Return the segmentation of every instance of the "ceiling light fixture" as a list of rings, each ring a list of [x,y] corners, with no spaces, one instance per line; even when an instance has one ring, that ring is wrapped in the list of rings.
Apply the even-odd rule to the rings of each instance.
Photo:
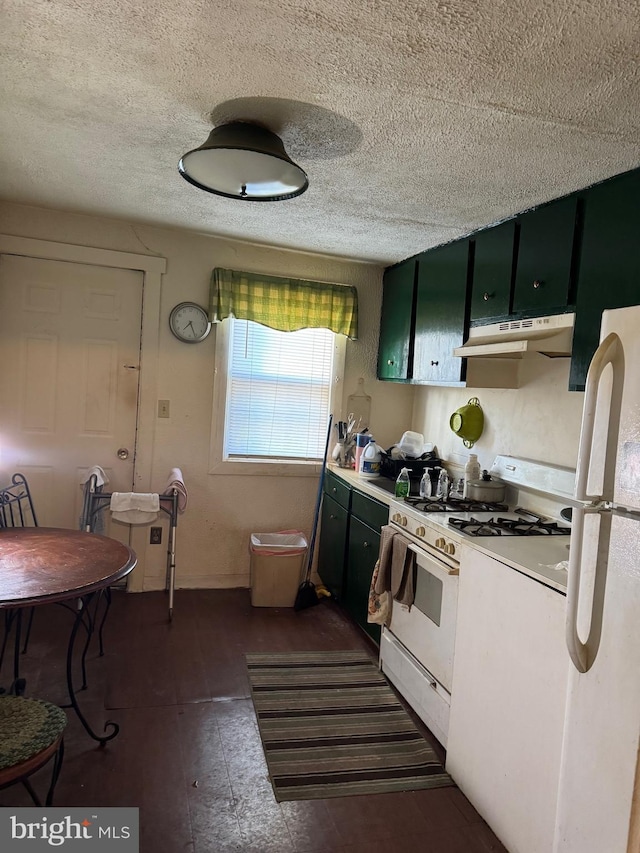
[[[183,155],[178,167],[183,178],[200,189],[229,198],[251,201],[275,201],[295,198],[303,193],[309,187],[306,173],[290,159],[280,138],[270,131],[258,125],[245,122],[232,122],[214,128],[203,145]]]

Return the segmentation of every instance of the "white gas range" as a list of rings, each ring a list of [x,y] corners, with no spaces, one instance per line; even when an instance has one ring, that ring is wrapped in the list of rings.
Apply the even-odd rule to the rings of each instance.
[[[536,581],[565,594],[570,526],[560,518],[561,509],[571,504],[574,471],[499,455],[492,466],[492,475],[509,485],[506,503],[491,504],[455,499],[443,500],[411,498],[391,501],[389,522],[407,541],[416,558],[415,601],[411,608],[393,602],[390,624],[383,629],[380,650],[381,668],[442,744],[446,746],[453,674],[458,585],[461,557],[466,553],[465,566],[473,565],[469,556],[475,550],[489,555]]]

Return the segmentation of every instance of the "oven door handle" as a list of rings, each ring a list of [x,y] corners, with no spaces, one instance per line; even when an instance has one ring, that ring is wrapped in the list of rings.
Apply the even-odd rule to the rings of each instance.
[[[429,571],[437,577],[444,579],[448,578],[453,575],[459,575],[459,567],[449,565],[440,559],[437,554],[410,543],[408,547],[418,558],[417,562],[424,570]],[[424,560],[427,559],[430,561],[428,568],[420,563],[420,559]]]

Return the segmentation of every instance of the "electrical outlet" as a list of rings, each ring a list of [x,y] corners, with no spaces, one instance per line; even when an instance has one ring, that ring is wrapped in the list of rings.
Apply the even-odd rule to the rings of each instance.
[[[158,418],[170,418],[170,400],[158,400]]]
[[[153,527],[153,525],[150,529],[150,544],[152,545],[157,544],[161,544],[162,538],[162,527]]]

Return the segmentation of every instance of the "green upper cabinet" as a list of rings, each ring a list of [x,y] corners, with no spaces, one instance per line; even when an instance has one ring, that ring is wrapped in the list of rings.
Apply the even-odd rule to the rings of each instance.
[[[383,294],[378,355],[378,378],[389,380],[406,380],[410,377],[413,307],[414,288],[416,265],[414,257],[384,271]]]
[[[417,382],[450,384],[463,381],[463,359],[452,356],[452,350],[463,343],[467,325],[467,299],[469,279],[469,241],[465,239],[436,248],[419,256],[414,348],[413,380]]]
[[[640,304],[640,169],[588,189],[584,194],[584,218],[576,300],[576,315],[569,386],[570,390],[583,390],[590,361],[597,347],[603,310]]]
[[[506,316],[510,313],[511,296],[514,262],[515,236],[516,231],[514,221],[510,221],[476,234],[474,238],[475,247],[473,269],[473,283],[471,299],[470,320],[485,322]]]
[[[512,310],[514,314],[536,316],[565,311],[573,299],[572,268],[576,230],[578,200],[575,196],[562,199],[525,214],[518,219],[519,235],[516,274]]]

